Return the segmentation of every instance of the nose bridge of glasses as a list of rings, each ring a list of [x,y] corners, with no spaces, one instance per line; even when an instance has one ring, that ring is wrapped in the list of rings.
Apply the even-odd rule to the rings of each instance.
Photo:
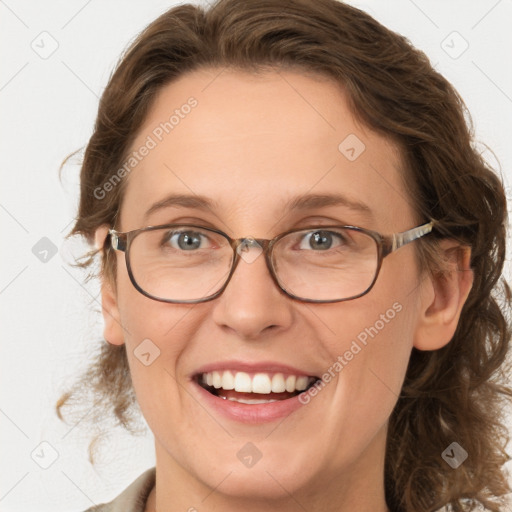
[[[232,240],[231,244],[235,254],[235,258],[233,261],[235,268],[241,259],[246,263],[251,264],[262,255],[267,262],[267,266],[270,262],[268,252],[268,248],[271,243],[271,240],[251,237],[245,237],[233,240]]]
[[[239,254],[248,252],[251,248],[257,250],[258,252],[262,251],[265,253],[270,243],[270,239],[255,238],[250,236],[232,240],[232,246],[235,251]]]

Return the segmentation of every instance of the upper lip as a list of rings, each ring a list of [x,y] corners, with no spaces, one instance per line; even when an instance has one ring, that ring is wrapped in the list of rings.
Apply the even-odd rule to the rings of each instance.
[[[314,377],[318,377],[314,373],[285,364],[272,361],[263,361],[255,362],[231,360],[227,360],[207,364],[202,366],[195,371],[191,376],[196,376],[205,373],[209,373],[215,371],[226,371],[254,373],[281,373],[289,375]]]

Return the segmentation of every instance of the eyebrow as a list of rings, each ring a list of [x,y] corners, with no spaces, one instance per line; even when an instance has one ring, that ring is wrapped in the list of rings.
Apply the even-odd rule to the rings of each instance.
[[[284,212],[311,210],[333,206],[342,206],[362,214],[367,218],[373,218],[373,212],[367,205],[361,202],[352,200],[342,195],[336,194],[309,194],[299,196],[292,198],[285,203],[283,209]],[[178,207],[196,209],[205,211],[218,209],[218,202],[201,195],[172,194],[155,203],[148,209],[144,215],[144,220],[157,211],[170,207]]]

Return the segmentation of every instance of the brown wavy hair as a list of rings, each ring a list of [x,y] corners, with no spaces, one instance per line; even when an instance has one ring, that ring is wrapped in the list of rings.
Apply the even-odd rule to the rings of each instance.
[[[347,94],[351,111],[360,122],[393,141],[400,150],[408,193],[419,220],[437,219],[436,235],[421,240],[416,251],[423,272],[442,272],[437,245],[439,238],[452,238],[472,247],[471,265],[475,279],[452,341],[436,351],[412,351],[403,387],[389,421],[385,466],[385,493],[389,509],[399,512],[430,512],[445,506],[451,511],[469,511],[480,505],[496,512],[504,505],[504,495],[511,491],[503,465],[511,459],[505,450],[509,436],[504,422],[512,391],[507,385],[511,300],[510,288],[501,276],[505,257],[507,206],[502,182],[476,149],[470,117],[463,101],[451,84],[434,70],[426,56],[410,44],[407,39],[387,29],[363,11],[334,0],[219,0],[208,9],[188,4],[169,9],[145,29],[123,54],[102,96],[93,133],[85,149],[81,170],[81,187],[78,217],[70,234],[93,240],[95,229],[103,224],[115,225],[123,197],[125,180],[100,199],[93,192],[110,180],[121,165],[159,90],[185,73],[202,68],[250,71],[292,69],[336,80]],[[108,410],[115,421],[135,433],[138,413],[124,346],[112,346],[102,340],[94,363],[56,404],[59,417],[64,406],[84,404],[84,397],[95,402],[90,420],[101,421]],[[107,238],[96,276],[115,283],[116,264]],[[468,452],[468,458],[456,470],[449,467],[440,454],[455,440]],[[78,265],[90,269],[99,251],[91,251]]]

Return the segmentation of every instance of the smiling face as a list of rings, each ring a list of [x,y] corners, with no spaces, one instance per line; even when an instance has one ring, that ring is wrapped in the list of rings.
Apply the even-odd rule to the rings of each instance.
[[[203,497],[216,487],[208,503],[230,496],[289,500],[289,493],[307,502],[319,490],[361,503],[356,491],[372,487],[371,503],[382,505],[382,481],[387,421],[397,400],[418,329],[421,306],[431,297],[416,263],[413,243],[385,258],[376,284],[369,294],[351,301],[326,304],[301,303],[285,295],[272,280],[262,254],[249,262],[241,259],[225,291],[213,301],[196,304],[171,304],[152,300],[139,293],[129,280],[123,252],[118,252],[117,289],[115,295],[104,285],[105,337],[112,344],[126,343],[134,387],[141,409],[156,439],[158,501],[177,488],[164,489],[164,479]],[[232,237],[272,238],[286,230],[311,225],[345,224],[363,227],[386,234],[408,230],[418,224],[401,180],[399,155],[391,143],[355,122],[341,90],[328,80],[290,71],[255,75],[225,70],[201,70],[186,75],[162,89],[132,147],[135,151],[151,139],[156,142],[129,175],[117,231],[126,231],[168,223],[190,223],[220,229]],[[287,398],[270,404],[245,404],[216,397],[198,384],[201,379],[230,388],[225,372],[259,392],[241,398]],[[313,378],[294,381],[298,389],[323,376],[322,385],[301,401],[294,393],[268,396],[267,391],[281,392],[291,376]],[[312,195],[335,195],[343,197],[339,203],[321,207],[318,201],[303,202],[303,208],[287,209],[294,199]],[[184,203],[154,206],[172,195],[202,196],[210,201],[210,208]],[[161,351],[148,366],[135,357],[142,341],[151,354]],[[193,108],[181,108],[192,96],[198,102]],[[164,124],[178,108],[172,129]],[[220,391],[225,396],[236,396],[235,391]]]

